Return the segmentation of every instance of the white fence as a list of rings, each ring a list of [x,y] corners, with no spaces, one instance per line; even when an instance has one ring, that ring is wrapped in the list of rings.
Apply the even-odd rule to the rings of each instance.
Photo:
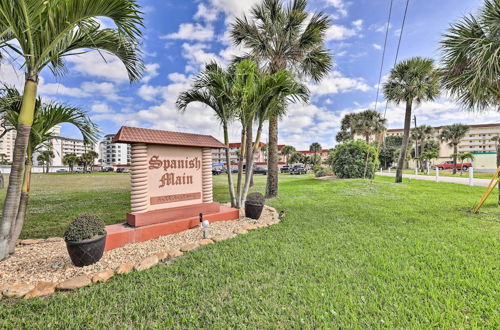
[[[69,171],[69,167],[67,166],[51,166],[49,170],[50,173],[54,173],[58,171],[57,170],[63,169],[67,171]],[[11,166],[9,165],[0,165],[0,172],[4,174],[9,174],[10,172]],[[32,171],[32,173],[43,173],[44,169],[44,166],[33,166]]]

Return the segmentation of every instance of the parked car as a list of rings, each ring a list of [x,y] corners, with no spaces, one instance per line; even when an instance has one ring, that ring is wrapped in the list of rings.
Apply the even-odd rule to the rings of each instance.
[[[212,175],[219,175],[223,173],[224,173],[222,169],[217,167],[212,167]]]
[[[65,169],[64,169],[59,169],[55,171],[58,173],[65,173],[69,171]]]
[[[117,168],[116,171],[116,173],[124,173],[125,168]]]
[[[256,174],[260,174],[267,175],[267,168],[261,167],[256,167],[253,169],[253,173]]]
[[[289,171],[290,174],[293,175],[298,175],[305,174],[307,173],[307,169],[302,165],[294,165]]]
[[[101,172],[112,172],[114,171],[113,167],[103,167],[101,170]]]
[[[231,173],[238,173],[238,168],[234,167],[235,168],[231,168]]]
[[[290,166],[288,165],[284,165],[280,170],[281,173],[289,173],[290,169]]]
[[[453,169],[454,165],[453,167],[454,162],[452,161],[446,161],[440,164],[437,164],[434,166],[440,170],[449,170]],[[457,169],[460,170],[466,170],[474,165],[471,164],[473,163],[457,163]]]

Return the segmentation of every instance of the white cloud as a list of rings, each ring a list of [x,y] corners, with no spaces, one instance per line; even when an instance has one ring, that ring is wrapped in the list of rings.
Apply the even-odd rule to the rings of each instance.
[[[161,39],[177,39],[195,41],[210,41],[214,39],[214,30],[213,26],[209,25],[204,26],[198,23],[194,24],[188,23],[184,23],[179,26],[179,30],[177,32],[166,35],[161,37]]]
[[[88,94],[93,95],[98,94],[104,97],[109,100],[114,101],[125,99],[127,99],[118,95],[116,86],[113,83],[105,82],[100,83],[96,82],[83,82],[81,85],[81,89]]]
[[[254,5],[261,2],[261,0],[210,0],[211,5],[219,10],[223,12],[230,18],[241,15],[248,12]]]
[[[211,8],[202,3],[201,2],[198,6],[197,12],[194,16],[194,18],[198,20],[199,19],[203,20],[207,22],[212,22],[216,20],[219,12],[220,11],[216,8]]]
[[[38,90],[40,94],[47,95],[54,95],[67,96],[79,98],[85,97],[89,97],[91,95],[86,91],[85,91],[80,88],[72,87],[68,87],[62,84],[58,83],[48,83],[46,84],[42,82],[40,85]]]
[[[190,44],[185,42],[182,46],[183,51],[182,53],[183,57],[187,59],[188,63],[186,67],[186,72],[197,72],[207,63],[213,60],[218,62],[222,62],[222,59],[214,53],[210,52],[206,52],[205,50],[210,48],[209,44],[200,43]]]
[[[138,95],[143,99],[147,101],[155,101],[156,97],[160,94],[161,90],[160,88],[148,85],[141,85],[141,86],[138,91]]]
[[[119,83],[129,82],[128,75],[124,65],[119,59],[111,55],[101,52],[93,51],[86,53],[72,56],[67,58],[67,61],[73,64],[71,69],[85,76],[90,76],[97,77]]]
[[[24,86],[25,76],[23,72],[17,69],[18,66],[14,63],[14,64],[4,62],[0,62],[0,81],[5,84],[16,87],[16,88],[20,89]]]
[[[352,28],[347,27],[342,25],[332,24],[326,32],[326,41],[335,40],[342,40],[359,35],[362,30],[363,26],[363,20],[359,19],[352,22]]]
[[[145,71],[141,81],[146,83],[150,81],[153,78],[159,75],[158,71],[160,67],[161,66],[157,63],[152,63],[150,64],[146,64],[145,67]]]
[[[373,42],[372,47],[377,50],[381,50],[382,48],[382,46],[376,43],[374,43]]]
[[[320,83],[316,84],[310,83],[308,86],[310,90],[313,95],[317,96],[342,93],[357,90],[364,92],[370,90],[370,86],[367,85],[362,78],[351,78],[343,76],[340,72],[336,71],[332,71],[326,78],[322,79]]]
[[[99,103],[95,103],[91,106],[91,110],[94,112],[101,113],[111,113],[112,111],[112,110],[107,104],[102,102],[97,102]]]
[[[347,7],[346,3],[342,0],[324,0],[327,4],[333,6],[342,17],[343,17],[347,16],[348,12],[347,11]]]

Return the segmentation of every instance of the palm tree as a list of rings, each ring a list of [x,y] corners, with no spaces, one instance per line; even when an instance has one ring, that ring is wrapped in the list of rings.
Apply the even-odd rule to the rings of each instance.
[[[469,109],[485,110],[491,107],[500,111],[500,60],[500,29],[499,25],[500,19],[500,0],[485,0],[484,5],[476,16],[472,15],[466,16],[450,27],[441,42],[442,58],[442,78],[443,86],[464,106]]]
[[[352,140],[354,140],[355,136],[355,135],[359,133],[356,131],[358,127],[357,122],[358,124],[358,113],[349,113],[344,116],[341,121],[340,129],[336,137],[337,142],[342,142]]]
[[[48,66],[55,75],[62,75],[65,71],[65,57],[90,50],[100,50],[118,57],[124,65],[131,81],[138,80],[142,74],[144,66],[140,53],[138,40],[141,36],[142,16],[136,0],[73,0],[57,1],[35,0],[0,1],[0,48],[15,52],[23,61],[22,67],[26,75],[22,104],[20,111],[12,166],[8,189],[4,204],[2,220],[0,226],[0,261],[8,255],[9,236],[18,212],[25,165],[25,158],[34,117],[34,109],[40,72]],[[113,21],[116,28],[102,28],[95,18],[104,17]]]
[[[98,156],[98,154],[94,151],[88,151],[80,156],[80,159],[84,167],[83,169],[84,173],[86,173],[89,165],[90,165],[92,171],[92,165],[94,164],[95,160]]]
[[[62,163],[69,166],[70,172],[73,172],[74,170],[74,165],[77,164],[78,158],[78,157],[76,154],[72,153],[71,154],[67,154],[63,156]]]
[[[424,151],[418,156],[418,160],[419,160],[423,161],[426,165],[426,172],[429,176],[430,168],[429,164],[432,159],[436,159],[439,157],[439,153],[434,151]]]
[[[498,135],[491,138],[491,140],[495,142],[496,152],[496,163],[497,167],[500,167],[500,135]],[[498,188],[499,192],[499,196],[498,203],[500,206],[500,184],[499,182]]]
[[[454,125],[444,126],[440,134],[440,139],[443,141],[448,142],[448,146],[453,147],[453,156],[452,154],[454,164],[453,165],[453,174],[456,174],[457,170],[457,163],[458,145],[462,139],[463,139],[470,128],[468,125],[460,124],[452,124]]]
[[[229,191],[230,192],[231,206],[236,208],[236,202],[231,170],[231,164],[229,148],[229,132],[228,128],[231,121],[235,119],[236,113],[235,109],[232,105],[233,100],[232,87],[234,77],[229,71],[224,69],[215,63],[206,64],[204,71],[199,74],[195,79],[193,84],[193,88],[180,94],[176,104],[179,110],[185,111],[190,103],[199,102],[205,105],[212,110],[217,120],[221,123],[224,137],[224,143],[227,147],[225,151]]]
[[[434,130],[431,126],[427,125],[421,125],[411,130],[411,137],[415,142],[417,144],[415,148],[416,150],[416,154],[415,156],[417,157],[423,153],[426,147],[426,146],[429,142],[434,136]],[[423,169],[422,165],[417,167],[419,167]]]
[[[39,96],[35,103],[33,123],[29,138],[26,158],[27,162],[24,173],[19,208],[17,213],[15,222],[11,228],[10,238],[9,253],[14,253],[15,243],[20,234],[25,218],[29,197],[31,178],[31,171],[33,164],[33,156],[37,151],[41,151],[37,160],[44,163],[46,167],[46,172],[48,173],[51,160],[54,156],[52,149],[51,151],[50,141],[54,136],[52,130],[54,127],[63,123],[68,123],[76,127],[82,135],[86,143],[97,142],[98,127],[92,123],[86,112],[78,108],[65,105],[57,102],[43,103]],[[4,87],[10,91],[3,93],[4,97],[0,102],[0,112],[6,122],[15,127],[19,120],[20,113],[21,109],[22,97],[17,89],[8,87]]]
[[[314,157],[316,161],[318,151],[319,152],[321,152],[322,148],[321,144],[317,142],[315,142],[310,145],[309,150],[310,151],[314,153]]]
[[[466,160],[470,160],[471,162],[475,159],[475,155],[473,153],[467,152],[469,153],[460,153],[453,156],[456,157],[461,161],[462,165],[460,173],[460,176],[464,175],[463,174],[463,168],[464,168],[463,164]]]
[[[411,122],[412,107],[414,103],[418,104],[422,102],[435,99],[439,94],[440,88],[436,71],[432,59],[418,57],[414,57],[400,62],[391,70],[388,80],[383,86],[385,98],[389,101],[398,104],[405,102],[406,106],[405,115],[403,140],[400,152],[396,174],[396,183],[402,182],[402,172],[407,151],[409,139]]]
[[[330,18],[325,13],[321,12],[310,15],[306,10],[307,0],[293,0],[286,7],[281,0],[264,0],[252,8],[250,17],[237,18],[231,29],[231,37],[236,45],[242,45],[250,50],[250,55],[263,65],[265,71],[272,74],[285,69],[298,74],[309,77],[316,81],[321,80],[331,69],[332,56],[324,46],[325,34],[330,24]],[[269,126],[268,161],[268,172],[266,190],[266,197],[270,198],[278,196],[278,116],[270,117]]]
[[[384,132],[386,128],[386,124],[387,120],[382,117],[381,113],[373,110],[367,110],[357,113],[352,117],[349,118],[353,126],[353,131],[361,135],[365,138],[366,143],[369,144],[371,136],[373,135],[377,136]]]
[[[37,161],[41,163],[45,166],[44,173],[49,173],[51,162],[52,164],[52,160],[55,156],[54,152],[51,150],[45,150],[41,151],[37,158]]]
[[[282,155],[286,157],[286,162],[288,166],[289,164],[290,156],[294,153],[296,152],[296,148],[290,145],[286,145],[282,148],[281,152],[281,156]]]

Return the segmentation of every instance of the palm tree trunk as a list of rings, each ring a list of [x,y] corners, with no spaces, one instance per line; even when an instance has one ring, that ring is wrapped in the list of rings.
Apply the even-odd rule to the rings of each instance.
[[[253,121],[250,121],[247,127],[246,150],[247,152],[245,161],[247,170],[246,172],[246,176],[245,181],[250,180],[250,184],[252,184],[253,180],[253,170],[251,171],[248,170],[248,167],[254,156],[253,151]],[[243,192],[242,196],[241,205],[244,205]]]
[[[457,172],[457,155],[458,149],[457,144],[454,144],[454,148],[453,163],[453,174],[455,175]]]
[[[227,124],[223,124],[224,140],[224,142],[227,147],[225,150],[226,163],[227,169],[228,181],[229,191],[230,195],[231,207],[236,207],[235,195],[233,181],[231,168],[231,164],[229,146],[229,137]]]
[[[253,176],[253,172],[254,160],[255,152],[257,149],[260,142],[260,140],[262,128],[263,123],[261,122],[258,127],[255,141],[255,145],[251,145],[249,149],[247,151],[250,155],[250,156],[246,158],[248,159],[247,166],[247,172],[250,171]],[[244,200],[245,202],[250,187],[251,179],[252,176],[249,177],[247,174],[247,176],[241,199],[242,201],[242,205],[244,205]]]
[[[268,157],[268,172],[266,188],[266,198],[272,198],[277,197],[278,193],[278,146],[277,148],[278,140],[278,116],[272,116],[269,121],[269,134]]]
[[[31,181],[31,173],[32,167],[31,154],[28,152],[27,163],[25,170],[24,179],[21,195],[19,207],[15,223],[11,230],[11,239],[9,245],[9,254],[13,254],[15,249],[16,243],[21,233],[25,218],[28,204],[29,196]]]
[[[18,120],[17,133],[13,155],[13,160],[9,179],[9,183],[4,203],[2,218],[0,225],[0,260],[5,259],[9,254],[9,246],[11,229],[16,219],[19,208],[23,180],[25,168],[25,160],[28,143],[34,116],[34,110],[37,91],[37,77],[26,80],[24,88],[22,104]]]
[[[496,151],[497,155],[496,156],[496,160],[497,168],[500,167],[500,142],[497,146]],[[499,181],[498,188],[499,196],[498,201],[498,205],[500,205],[500,183]],[[499,175],[500,177],[500,172]]]
[[[236,201],[237,205],[236,206],[237,208],[241,208],[240,197],[241,197],[242,187],[243,165],[243,162],[245,153],[246,141],[246,127],[242,127],[241,139],[240,150],[238,158],[238,175],[237,182]]]
[[[404,128],[404,132],[401,150],[399,156],[395,182],[398,183],[402,182],[402,173],[405,160],[408,146],[410,132],[411,120],[412,104],[412,100],[407,100],[406,105],[405,117]]]

